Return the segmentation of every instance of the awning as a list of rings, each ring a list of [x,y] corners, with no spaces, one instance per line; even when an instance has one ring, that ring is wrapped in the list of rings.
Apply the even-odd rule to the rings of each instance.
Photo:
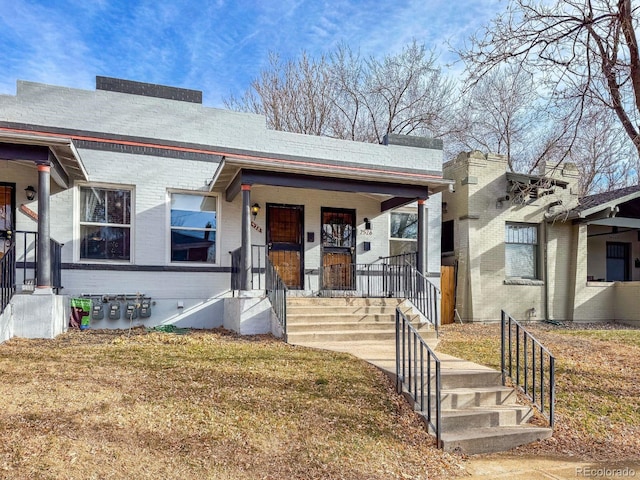
[[[63,188],[69,188],[75,180],[88,180],[88,175],[78,152],[74,144],[72,139],[58,136],[53,136],[33,135],[9,132],[0,130],[0,146],[3,144],[7,145],[20,146],[42,147],[49,150],[45,152],[47,159],[51,166],[51,175],[55,182]],[[36,161],[32,158],[19,158],[19,154],[16,158],[9,158],[9,160],[15,160]]]
[[[380,166],[361,166],[323,163],[319,161],[306,159],[286,159],[259,157],[251,158],[225,156],[217,168],[212,181],[211,190],[224,193],[227,201],[232,201],[239,192],[241,184],[275,186],[361,193],[381,196],[382,211],[410,203],[418,199],[424,199],[433,194],[452,189],[455,182],[438,176],[414,170],[387,169]]]

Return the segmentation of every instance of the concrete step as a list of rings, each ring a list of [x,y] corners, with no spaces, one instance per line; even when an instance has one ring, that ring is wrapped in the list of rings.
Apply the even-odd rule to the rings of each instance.
[[[514,405],[518,396],[513,388],[498,386],[490,386],[488,387],[465,388],[445,389],[441,389],[441,408],[449,410],[479,407],[487,407],[505,405]]]
[[[324,332],[329,331],[337,331],[348,332],[361,331],[378,330],[395,332],[395,324],[376,321],[370,321],[366,317],[360,321],[356,322],[335,322],[301,323],[287,323],[287,330],[288,334],[295,333]]]
[[[321,312],[327,314],[332,314],[349,313],[366,315],[367,314],[380,314],[395,315],[397,305],[350,305],[352,306],[344,305],[337,306],[325,305],[287,305],[287,315],[310,314],[316,314]],[[411,313],[409,307],[402,307],[401,310],[405,313]]]
[[[445,389],[468,388],[502,386],[502,377],[500,372],[489,369],[476,370],[466,369],[441,368],[441,388]]]
[[[533,414],[533,410],[530,406],[515,405],[511,406],[494,406],[490,408],[478,407],[460,410],[446,410],[442,411],[442,431],[449,433],[466,430],[472,428],[502,427],[505,426],[516,426],[526,424]]]
[[[395,331],[376,330],[362,331],[354,331],[350,332],[346,331],[337,330],[331,331],[318,332],[318,331],[303,333],[287,333],[287,342],[292,344],[301,345],[316,346],[321,347],[321,343],[338,342],[365,341],[372,341],[387,342],[393,345],[395,341]]]
[[[388,314],[359,314],[341,313],[337,314],[333,313],[295,314],[291,314],[287,311],[287,325],[290,326],[296,324],[334,323],[349,323],[372,322],[385,323],[395,327],[395,316]]]
[[[479,428],[470,428],[463,431],[447,432],[443,432],[441,436],[443,449],[448,452],[456,451],[467,454],[478,454],[498,452],[509,450],[518,446],[551,437],[553,432],[552,429],[540,427],[522,425],[522,426],[491,427]]]
[[[334,306],[391,306],[400,304],[403,300],[395,298],[372,298],[350,297],[329,298],[325,297],[295,297],[287,296],[287,307],[299,305]]]

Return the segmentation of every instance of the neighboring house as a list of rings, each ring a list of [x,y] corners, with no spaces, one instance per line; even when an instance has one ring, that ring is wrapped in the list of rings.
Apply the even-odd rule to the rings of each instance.
[[[442,178],[442,143],[424,138],[389,135],[384,146],[267,130],[264,117],[202,106],[202,92],[97,76],[95,92],[19,81],[16,96],[0,95],[0,222],[3,306],[8,306],[0,319],[0,340],[20,336],[52,336],[65,329],[71,296],[93,298],[92,328],[124,328],[132,323],[150,326],[167,323],[204,328],[226,325],[244,333],[270,331],[269,306],[264,294],[265,255],[269,257],[292,293],[315,296],[330,289],[354,294],[356,279],[326,275],[326,269],[336,264],[370,264],[385,256],[408,249],[418,252],[417,269],[438,283],[440,264],[441,193],[453,183]],[[36,290],[34,295],[13,295],[25,291]]]
[[[573,163],[547,169],[542,175],[527,175],[507,172],[507,162],[504,156],[476,152],[463,153],[443,166],[445,177],[455,181],[455,193],[443,192],[443,265],[455,266],[456,272],[455,303],[457,313],[463,321],[496,321],[502,308],[517,319],[540,320],[601,321],[606,320],[639,321],[640,267],[640,187],[634,187],[578,199],[577,190],[578,172]]]

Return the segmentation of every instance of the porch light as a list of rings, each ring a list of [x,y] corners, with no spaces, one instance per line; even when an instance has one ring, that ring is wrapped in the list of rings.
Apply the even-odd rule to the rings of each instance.
[[[261,207],[258,203],[254,203],[251,207],[251,213],[253,217],[254,221],[255,220],[261,208]]]
[[[25,192],[27,200],[31,201],[34,200],[37,192],[33,186],[30,185],[25,188]]]

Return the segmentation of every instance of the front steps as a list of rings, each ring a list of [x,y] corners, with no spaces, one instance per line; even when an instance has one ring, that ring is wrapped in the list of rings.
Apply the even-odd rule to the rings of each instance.
[[[411,318],[415,327],[427,338],[435,337],[435,333],[430,325],[420,323],[418,314],[412,314],[412,308],[403,304],[401,300],[390,298],[361,298],[289,297],[287,301],[287,341],[292,344],[323,348],[323,344],[338,342],[366,341],[371,342],[389,342],[394,345],[395,337],[395,309],[400,305],[405,313]]]
[[[477,454],[504,451],[552,436],[552,429],[534,426],[527,423],[533,415],[532,407],[518,404],[515,388],[502,386],[500,372],[477,365],[473,368],[455,368],[462,361],[437,353],[441,357],[441,401],[442,415],[441,434],[442,446],[445,451],[455,451],[467,454]]]
[[[443,450],[474,454],[503,451],[552,436],[552,429],[533,426],[527,423],[534,413],[531,407],[517,404],[517,394],[513,388],[503,387],[500,372],[438,352],[435,353],[441,360],[441,405],[442,411],[441,438]],[[420,324],[419,316],[412,313],[412,308],[398,299],[384,298],[362,298],[288,297],[287,302],[287,342],[294,344],[350,353],[376,365],[395,379],[395,309],[399,305],[433,350],[437,341],[435,333],[429,324]]]

